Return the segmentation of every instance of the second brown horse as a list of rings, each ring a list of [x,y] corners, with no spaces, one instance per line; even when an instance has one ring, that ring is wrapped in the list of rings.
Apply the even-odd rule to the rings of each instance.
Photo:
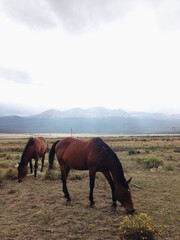
[[[35,137],[37,138],[30,137],[25,147],[21,157],[21,160],[18,166],[18,181],[21,182],[23,178],[27,175],[28,171],[27,167],[29,162],[30,164],[31,173],[33,172],[32,163],[32,159],[36,160],[35,161],[34,168],[34,176],[36,177],[37,174],[38,160],[40,157],[42,160],[41,171],[43,171],[44,162],[46,151],[47,153],[48,145],[46,141],[43,137]]]
[[[109,183],[111,188],[112,194],[112,205],[116,207],[116,200],[118,200],[126,210],[128,214],[133,214],[135,210],[133,204],[129,187],[129,183],[131,179],[126,181],[123,170],[122,166],[117,156],[113,150],[100,138],[93,138],[87,141],[82,140],[70,137],[69,137],[59,141],[57,141],[53,144],[49,153],[49,169],[53,168],[54,157],[56,153],[56,155],[60,166],[61,172],[61,178],[63,185],[63,191],[67,200],[67,201],[71,201],[66,182],[70,169],[83,170],[89,170],[90,191],[89,194],[90,206],[94,206],[93,189],[94,189],[96,172],[102,172]]]

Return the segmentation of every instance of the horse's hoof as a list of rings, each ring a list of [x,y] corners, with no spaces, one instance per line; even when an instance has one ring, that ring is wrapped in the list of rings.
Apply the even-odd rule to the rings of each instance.
[[[113,206],[111,206],[111,211],[115,213],[117,210],[117,208]]]
[[[68,201],[67,199],[66,204],[67,205],[71,205],[71,201],[70,200]]]
[[[90,207],[93,208],[95,207],[95,202],[91,202],[93,203],[90,203]]]
[[[115,202],[113,202],[111,206],[114,208],[118,207],[117,206],[117,203]]]

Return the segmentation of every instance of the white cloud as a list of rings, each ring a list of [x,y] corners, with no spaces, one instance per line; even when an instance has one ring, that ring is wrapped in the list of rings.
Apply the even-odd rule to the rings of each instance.
[[[28,1],[26,7],[20,0],[13,9],[9,2],[3,1],[7,12],[3,11],[0,17],[0,66],[11,71],[6,74],[1,74],[1,101],[8,101],[7,92],[9,92],[13,102],[23,102],[29,105],[64,108],[102,106],[110,108],[121,108],[129,110],[146,110],[159,106],[166,106],[180,109],[178,89],[180,56],[180,43],[179,17],[173,31],[168,31],[168,26],[164,32],[159,28],[163,21],[163,14],[168,11],[168,1],[151,2],[149,1],[143,2],[139,0],[137,5],[131,3],[126,5],[127,1],[107,1],[100,12],[102,1],[97,5],[92,4],[88,5],[89,1],[82,5],[82,1],[76,1],[76,4],[69,5],[70,1],[44,1],[40,0],[35,10],[34,1]],[[75,34],[69,34],[72,30],[70,26],[79,13],[78,19],[72,26]],[[174,7],[169,10],[169,18],[173,20],[172,14]],[[37,13],[39,8],[43,10],[38,19]],[[78,24],[84,19],[84,27]],[[173,0],[176,4],[178,10],[179,5],[177,1]],[[27,85],[21,84],[27,80]],[[65,33],[62,26],[67,29]],[[12,80],[18,82],[17,86]],[[62,15],[59,13],[65,9]],[[96,23],[98,27],[94,31]],[[37,23],[36,29],[33,27]],[[10,80],[5,82],[5,78]],[[92,26],[93,31],[89,30]],[[121,10],[118,17],[118,11]]]

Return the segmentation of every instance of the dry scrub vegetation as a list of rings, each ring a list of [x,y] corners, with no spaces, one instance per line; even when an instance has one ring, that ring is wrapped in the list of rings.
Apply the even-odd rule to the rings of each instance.
[[[124,209],[119,204],[116,210],[111,208],[111,195],[109,185],[100,173],[97,174],[94,196],[96,204],[95,208],[90,208],[88,198],[89,189],[88,172],[72,171],[68,179],[68,186],[72,199],[72,203],[67,205],[63,196],[62,189],[62,185],[60,181],[60,172],[56,161],[56,169],[51,174],[47,172],[48,164],[48,154],[46,158],[44,173],[37,172],[37,178],[29,174],[22,183],[17,183],[17,163],[20,159],[22,152],[27,141],[27,136],[0,136],[0,239],[5,240],[22,239],[36,240],[83,239],[93,240],[108,239],[116,240],[121,238],[120,228],[126,216]],[[126,178],[134,177],[130,186],[136,210],[136,214],[147,214],[152,217],[153,225],[158,232],[154,239],[159,239],[176,240],[180,239],[179,224],[180,174],[179,176],[180,162],[180,135],[164,135],[162,136],[125,136],[103,137],[103,139],[117,154],[121,160],[124,170]],[[51,148],[52,143],[61,137],[54,138],[45,136]]]

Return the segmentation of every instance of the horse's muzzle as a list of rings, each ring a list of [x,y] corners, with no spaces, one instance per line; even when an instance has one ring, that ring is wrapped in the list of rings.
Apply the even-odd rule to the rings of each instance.
[[[126,210],[126,213],[130,215],[133,215],[135,211],[135,209],[131,210]]]

